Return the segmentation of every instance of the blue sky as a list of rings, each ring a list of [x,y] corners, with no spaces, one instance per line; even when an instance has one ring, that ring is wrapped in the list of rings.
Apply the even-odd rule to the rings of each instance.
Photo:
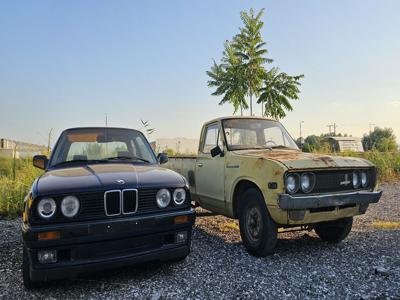
[[[212,58],[219,60],[223,47],[223,42],[236,34],[241,23],[239,11],[252,7],[256,9],[265,8],[263,34],[273,65],[290,74],[303,74],[301,99],[294,104],[295,109],[282,121],[294,137],[298,137],[298,123],[304,119],[304,134],[327,132],[326,125],[336,122],[340,131],[359,136],[368,131],[368,123],[394,128],[396,135],[400,138],[400,32],[400,1],[226,1],[0,1],[0,136],[36,143],[46,143],[48,130],[53,127],[55,137],[65,128],[76,126],[103,126],[106,112],[111,126],[140,128],[140,119],[148,120],[157,130],[154,137],[197,137],[203,122],[214,117],[233,114],[230,105],[218,106],[219,99],[210,95],[205,72],[212,65]]]

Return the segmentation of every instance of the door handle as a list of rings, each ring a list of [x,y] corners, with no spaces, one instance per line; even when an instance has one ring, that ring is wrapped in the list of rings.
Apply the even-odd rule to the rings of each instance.
[[[203,163],[197,163],[198,168],[199,167],[202,167],[203,165]]]

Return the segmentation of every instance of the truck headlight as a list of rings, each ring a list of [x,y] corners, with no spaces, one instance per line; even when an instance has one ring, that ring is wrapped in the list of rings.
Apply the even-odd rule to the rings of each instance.
[[[360,183],[359,172],[355,171],[353,173],[353,178],[352,183],[353,181],[353,186],[354,188],[358,188],[360,185]]]
[[[368,180],[368,176],[366,171],[362,171],[361,174],[361,185],[363,188],[367,187],[369,182]]]
[[[80,207],[80,203],[77,197],[73,196],[70,195],[63,198],[61,204],[61,208],[62,214],[66,217],[71,218],[77,215],[78,212]]]
[[[44,198],[39,201],[37,208],[38,213],[42,218],[47,219],[51,218],[55,213],[56,211],[56,203],[54,199],[50,198]]]
[[[176,205],[181,205],[185,202],[186,198],[186,193],[185,189],[181,188],[178,188],[177,190],[176,188],[173,194],[173,200]]]
[[[171,195],[169,191],[166,189],[162,189],[158,191],[156,195],[156,201],[159,208],[166,208],[169,204],[171,199]]]
[[[297,192],[299,188],[299,175],[295,173],[294,173],[286,176],[285,181],[285,185],[286,189],[289,194],[292,194]]]
[[[312,173],[303,173],[301,176],[300,182],[301,188],[304,193],[307,193],[311,192],[315,185],[315,175]]]

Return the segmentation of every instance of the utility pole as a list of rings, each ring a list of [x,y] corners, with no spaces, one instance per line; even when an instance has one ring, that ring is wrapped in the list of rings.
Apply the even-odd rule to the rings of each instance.
[[[302,140],[302,123],[304,123],[304,121],[300,121],[299,125],[300,129],[299,127],[300,131],[300,148],[302,148],[302,143],[303,145]]]
[[[329,134],[331,135],[332,134],[332,130],[331,130],[334,125],[330,124],[326,126],[329,128]]]
[[[333,125],[334,131],[334,136],[336,136],[336,130],[337,126],[335,122]]]
[[[369,140],[368,138],[369,142],[369,150],[372,150],[372,141],[371,137],[372,129],[371,131],[372,126],[375,126],[375,124],[370,123],[369,126]]]
[[[47,152],[49,156],[50,153],[50,148],[52,136],[53,128],[51,128],[48,135],[48,139]]]
[[[106,129],[108,126],[108,117],[106,112],[105,114],[105,123]]]

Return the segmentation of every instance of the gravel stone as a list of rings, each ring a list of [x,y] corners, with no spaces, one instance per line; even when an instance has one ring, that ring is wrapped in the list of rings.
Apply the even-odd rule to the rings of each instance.
[[[184,261],[177,263],[151,263],[105,272],[84,275],[76,279],[53,282],[46,288],[30,291],[24,290],[20,266],[22,261],[22,243],[20,233],[21,219],[10,221],[0,220],[0,299],[7,299],[188,299],[253,299],[257,298],[298,299],[400,299],[400,228],[384,229],[374,226],[374,221],[400,222],[400,184],[383,184],[384,195],[378,204],[371,205],[366,215],[356,217],[352,231],[346,240],[337,245],[322,242],[314,232],[298,232],[280,233],[275,255],[263,258],[256,258],[247,253],[241,242],[237,221],[215,215],[198,208],[198,215],[193,233],[192,252]]]

